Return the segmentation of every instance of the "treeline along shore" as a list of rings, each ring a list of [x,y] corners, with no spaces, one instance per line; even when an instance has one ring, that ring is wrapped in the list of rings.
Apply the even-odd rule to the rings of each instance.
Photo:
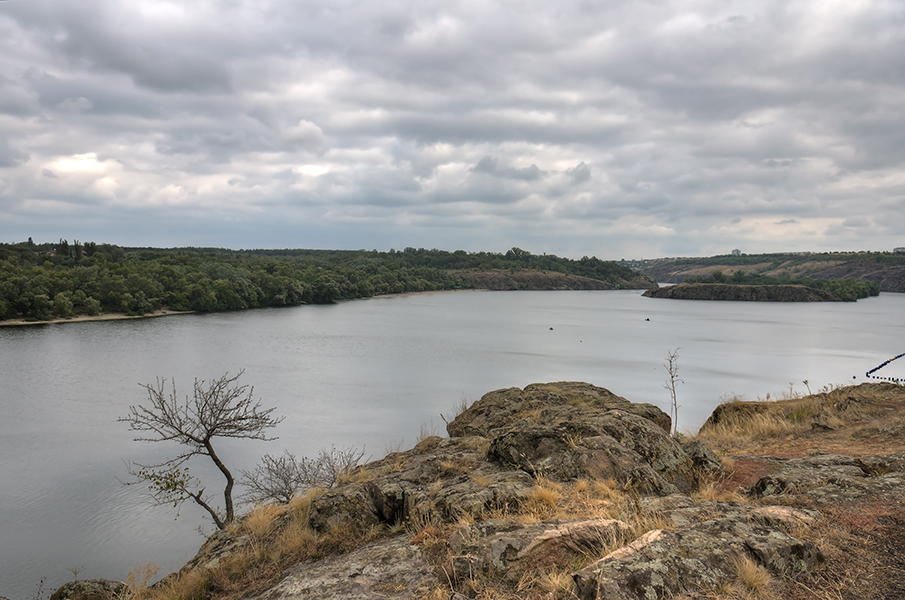
[[[0,321],[21,320],[34,322],[111,314],[134,316],[186,311],[202,312],[327,303],[382,295],[482,287],[488,278],[479,274],[495,273],[491,279],[508,281],[501,289],[576,289],[640,289],[656,286],[653,280],[619,264],[590,257],[574,260],[553,255],[536,255],[515,247],[504,253],[430,250],[407,248],[401,251],[289,250],[235,250],[212,248],[126,248],[110,244],[70,242],[61,239],[58,243],[32,243],[0,244]]]

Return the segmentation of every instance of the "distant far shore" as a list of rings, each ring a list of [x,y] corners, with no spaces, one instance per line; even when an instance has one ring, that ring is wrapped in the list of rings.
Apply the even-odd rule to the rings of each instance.
[[[0,327],[22,326],[56,324],[97,321],[104,321],[138,319],[154,318],[174,315],[199,314],[198,311],[184,311],[161,310],[141,315],[126,315],[122,313],[105,313],[93,316],[81,315],[66,319],[36,320],[12,319],[0,321]],[[454,290],[435,290],[419,292],[409,292],[379,295],[363,298],[340,301],[368,300],[388,298],[392,298],[462,292],[488,291],[487,290],[465,289],[458,289]],[[246,311],[255,309],[242,309]]]
[[[137,319],[153,318],[176,315],[195,314],[201,314],[197,311],[183,311],[161,310],[141,315],[126,315],[122,313],[106,313],[93,316],[81,315],[66,319],[36,320],[30,321],[23,319],[13,319],[0,321],[0,327],[74,323],[79,322],[102,321]],[[384,294],[367,297],[338,301],[343,302],[384,299],[442,294],[499,291],[483,288],[469,288],[465,289],[437,290]],[[239,309],[243,310],[256,310],[254,309]],[[237,311],[225,311],[229,312],[239,312]]]

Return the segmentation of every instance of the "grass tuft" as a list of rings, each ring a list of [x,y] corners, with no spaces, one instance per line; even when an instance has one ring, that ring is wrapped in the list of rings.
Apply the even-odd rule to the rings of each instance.
[[[747,556],[740,556],[735,559],[734,564],[737,582],[748,592],[758,598],[763,598],[767,597],[772,579],[771,575],[764,567],[757,563]]]
[[[148,581],[160,570],[156,564],[148,563],[141,566],[137,566],[130,570],[126,578],[124,591],[118,596],[118,600],[135,600],[143,595],[147,588]]]
[[[271,533],[275,519],[287,511],[287,507],[273,504],[265,504],[257,507],[242,520],[242,527],[252,536],[259,539],[265,537]]]

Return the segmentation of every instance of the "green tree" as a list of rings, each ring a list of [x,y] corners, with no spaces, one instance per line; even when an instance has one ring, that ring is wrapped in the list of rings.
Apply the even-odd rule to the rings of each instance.
[[[70,318],[74,315],[73,308],[73,303],[67,293],[61,292],[55,295],[53,305],[53,311],[58,317],[65,318]]]

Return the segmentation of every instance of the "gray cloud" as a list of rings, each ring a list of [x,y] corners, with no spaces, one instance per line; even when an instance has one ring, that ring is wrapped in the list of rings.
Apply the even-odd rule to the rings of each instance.
[[[531,181],[539,179],[544,175],[535,164],[523,168],[505,167],[501,167],[498,160],[490,156],[484,156],[471,170],[476,173],[483,173],[503,178],[527,181]]]
[[[220,246],[431,247],[504,250],[514,245],[537,251],[616,258],[646,255],[708,254],[742,247],[745,252],[902,246],[896,223],[905,207],[905,130],[899,124],[905,94],[905,7],[880,1],[827,7],[815,0],[792,4],[780,2],[541,3],[459,5],[436,1],[369,2],[206,0],[185,4],[99,0],[87,2],[0,3],[0,233],[0,240],[71,237],[136,245],[211,244]]]

